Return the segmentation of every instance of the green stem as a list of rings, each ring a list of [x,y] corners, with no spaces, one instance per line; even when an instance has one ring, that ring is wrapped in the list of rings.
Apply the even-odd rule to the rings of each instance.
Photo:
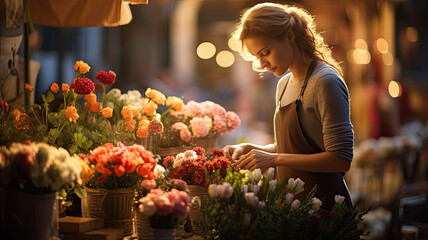
[[[35,113],[34,108],[31,108],[32,112],[39,124],[39,125],[43,125],[42,124],[39,119]]]
[[[59,136],[61,132],[65,126],[65,124],[63,124],[63,125],[59,131],[57,135],[54,139],[52,143],[55,143],[56,140]]]
[[[106,93],[105,95],[106,90],[106,86],[107,85],[103,84],[103,89],[102,102],[102,106],[104,106],[105,97]]]

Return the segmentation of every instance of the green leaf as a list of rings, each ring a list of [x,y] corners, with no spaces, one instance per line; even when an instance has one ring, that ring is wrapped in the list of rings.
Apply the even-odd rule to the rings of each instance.
[[[72,201],[62,201],[62,205],[66,207],[70,207],[72,205]]]
[[[74,144],[69,148],[70,154],[74,154],[76,152],[78,147]]]
[[[59,192],[59,196],[63,198],[64,199],[66,199],[67,195],[67,194],[64,188],[62,188]]]
[[[85,198],[87,197],[87,193],[86,193],[85,189],[80,186],[76,186],[74,189],[74,193],[76,193],[76,195],[80,198]]]

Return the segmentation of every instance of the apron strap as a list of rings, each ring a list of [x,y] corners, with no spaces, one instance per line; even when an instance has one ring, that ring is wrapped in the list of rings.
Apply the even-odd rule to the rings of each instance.
[[[313,59],[309,67],[303,84],[301,88],[301,91],[296,101],[297,104],[297,101],[301,101],[303,97],[304,92],[306,88],[308,81],[314,70],[317,65],[318,61],[314,59]]]

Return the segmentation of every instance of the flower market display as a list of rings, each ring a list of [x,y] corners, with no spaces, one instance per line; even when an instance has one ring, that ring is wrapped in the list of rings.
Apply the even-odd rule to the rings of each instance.
[[[41,239],[49,239],[53,236],[58,237],[58,230],[51,227],[55,218],[54,204],[59,198],[62,206],[69,207],[77,202],[72,200],[74,193],[82,199],[78,217],[102,220],[104,228],[121,229],[124,236],[136,235],[140,239],[173,239],[186,231],[190,234],[212,239],[358,239],[363,234],[360,228],[361,217],[366,212],[358,212],[357,207],[348,210],[341,196],[336,196],[333,209],[323,209],[321,201],[314,197],[316,187],[307,196],[296,198],[305,189],[303,180],[290,178],[281,183],[277,182],[274,169],[249,171],[235,168],[223,150],[215,148],[218,136],[229,133],[240,125],[239,115],[211,101],[185,101],[177,96],[166,96],[158,90],[147,88],[143,94],[134,89],[125,93],[116,88],[111,88],[117,77],[113,71],[98,71],[95,82],[85,76],[92,68],[84,61],[76,61],[74,68],[76,74],[71,84],[63,83],[53,83],[46,94],[42,94],[42,103],[31,105],[10,104],[0,100],[0,179],[4,205],[20,202],[10,211],[18,211],[25,219],[28,212],[35,211],[34,216],[48,216],[43,220],[30,218],[21,225],[10,220],[11,212],[3,209],[7,224],[15,224],[10,233],[11,237],[28,240],[30,235],[20,236],[19,230],[12,230],[23,226]],[[29,94],[35,89],[26,83],[24,93]]]

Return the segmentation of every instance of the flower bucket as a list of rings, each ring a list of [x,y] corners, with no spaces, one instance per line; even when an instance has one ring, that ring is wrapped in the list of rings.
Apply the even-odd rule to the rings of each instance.
[[[189,216],[191,223],[193,233],[197,235],[203,235],[204,231],[197,227],[195,223],[196,222],[202,222],[204,218],[203,217],[200,211],[201,205],[201,199],[203,198],[207,198],[209,197],[208,192],[208,188],[196,185],[188,185],[189,194],[192,200],[191,207],[189,212]]]
[[[136,214],[136,225],[137,235],[139,240],[154,240],[154,234],[153,229],[150,224],[149,217],[145,215],[140,212],[138,207],[135,208]]]
[[[124,235],[131,235],[133,232],[133,203],[135,195],[135,190],[130,188],[122,188],[118,189],[108,189],[106,196],[103,203],[104,219],[104,224],[106,228],[122,228],[124,232]]]
[[[87,193],[87,197],[82,199],[81,203],[82,217],[95,218],[103,218],[104,216],[103,207],[103,203],[105,196],[106,198],[107,191],[104,189],[94,189],[85,187],[85,189]]]
[[[211,155],[213,150],[214,149],[216,145],[218,140],[218,136],[208,136],[210,137],[200,138],[196,138],[192,140],[192,145],[196,147],[201,147],[205,149],[206,155]]]
[[[156,228],[154,229],[153,230],[155,239],[158,240],[174,240],[175,238],[175,228]]]
[[[164,157],[171,156],[175,156],[180,153],[184,152],[184,151],[193,149],[195,147],[200,147],[204,148],[207,155],[211,155],[212,151],[215,147],[217,143],[218,137],[216,136],[211,136],[209,137],[192,139],[191,144],[189,145],[178,146],[172,147],[162,147],[156,146],[156,153],[163,158]]]
[[[7,239],[28,240],[26,239],[43,240],[49,240],[56,235],[57,232],[55,228],[55,217],[54,213],[59,214],[58,212],[54,212],[54,206],[56,199],[56,193],[43,194],[37,195],[13,191],[14,190],[3,189],[2,200],[2,211],[3,225],[2,227],[5,233],[4,237]]]

